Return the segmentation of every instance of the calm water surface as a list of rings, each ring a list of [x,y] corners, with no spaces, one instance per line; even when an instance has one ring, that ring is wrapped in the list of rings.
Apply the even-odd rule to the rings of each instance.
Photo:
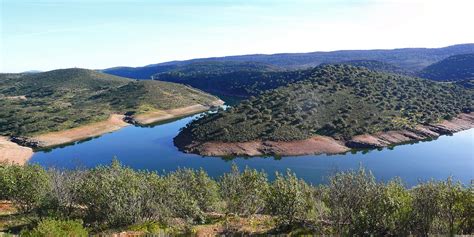
[[[180,167],[197,168],[202,168],[215,177],[230,170],[232,162],[243,168],[247,166],[268,172],[271,179],[276,171],[284,172],[289,168],[306,181],[316,184],[327,182],[327,176],[341,170],[356,169],[360,166],[364,166],[372,171],[378,180],[385,181],[397,176],[402,178],[407,185],[411,186],[416,184],[419,180],[440,179],[445,179],[450,176],[467,184],[474,178],[474,128],[451,136],[443,136],[433,141],[397,146],[392,149],[374,150],[367,152],[350,153],[342,155],[314,155],[278,158],[270,157],[244,158],[239,157],[231,160],[215,157],[203,157],[198,155],[181,153],[173,144],[173,138],[178,133],[180,128],[197,116],[193,116],[152,127],[139,127],[129,126],[113,133],[106,134],[100,137],[47,151],[37,151],[30,162],[39,164],[46,167],[70,168],[81,167],[94,167],[101,164],[110,164],[111,160],[115,157],[124,164],[136,169],[144,169],[162,171],[172,171]]]

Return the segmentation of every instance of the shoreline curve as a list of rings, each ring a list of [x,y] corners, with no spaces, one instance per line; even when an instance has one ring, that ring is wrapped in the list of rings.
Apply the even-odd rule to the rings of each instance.
[[[285,141],[259,141],[235,142],[231,143],[218,141],[202,142],[192,141],[188,134],[181,133],[174,139],[174,143],[180,151],[206,156],[261,156],[268,155],[291,156],[322,154],[341,154],[356,149],[374,149],[430,139],[436,138],[442,135],[452,134],[461,131],[474,128],[474,112],[469,113],[462,113],[450,120],[444,120],[440,123],[424,125],[419,125],[412,129],[381,132],[370,134],[357,135],[348,140],[340,140],[327,136],[314,136],[305,140]]]

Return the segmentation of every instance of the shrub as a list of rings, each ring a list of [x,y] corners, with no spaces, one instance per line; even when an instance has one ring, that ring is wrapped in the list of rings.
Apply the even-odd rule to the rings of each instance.
[[[191,223],[194,222],[203,223],[205,220],[204,212],[214,211],[218,209],[219,196],[217,183],[209,177],[205,171],[201,170],[197,171],[190,169],[180,169],[165,176],[166,188],[166,193],[169,199],[169,206],[173,215],[184,219]]]
[[[114,161],[110,167],[98,167],[86,173],[80,189],[80,200],[79,205],[86,206],[86,221],[94,223],[109,226],[120,226],[129,225],[141,221],[144,217],[144,207],[148,201],[145,199],[143,194],[149,189],[143,177],[147,174],[143,172],[137,172],[129,168],[123,167],[118,161]]]
[[[44,202],[47,195],[50,191],[50,180],[46,170],[37,165],[17,166],[2,165],[0,168],[0,190],[3,194],[0,194],[0,198],[9,200],[13,202],[21,212],[30,212],[38,209]]]
[[[264,210],[265,206],[265,195],[268,189],[268,182],[266,173],[257,171],[257,170],[247,168],[241,173],[237,166],[233,163],[231,172],[223,175],[219,182],[221,195],[226,204],[226,211],[240,215],[246,216],[258,213]]]
[[[356,171],[341,172],[331,177],[327,191],[326,202],[330,210],[329,218],[333,224],[336,232],[340,235],[363,235],[367,234],[380,235],[385,235],[389,233],[396,234],[393,232],[403,232],[403,229],[395,229],[405,224],[402,220],[406,220],[406,212],[407,198],[408,194],[403,192],[405,189],[399,181],[393,181],[386,185],[382,183],[376,183],[373,175],[362,168]]]
[[[27,237],[41,237],[45,236],[52,237],[61,237],[65,236],[76,237],[85,237],[89,235],[88,230],[84,228],[82,224],[83,224],[81,220],[61,220],[45,219],[38,224],[37,227],[30,231],[26,230],[22,231],[20,235]]]
[[[441,194],[439,189],[439,185],[433,181],[431,181],[426,183],[420,184],[411,190],[413,199],[412,206],[412,229],[416,235],[422,236],[426,236],[429,234],[435,219],[438,215],[440,210],[440,206]]]
[[[277,217],[279,224],[284,227],[291,227],[297,223],[308,219],[315,207],[315,202],[313,199],[313,188],[302,180],[297,178],[296,175],[288,170],[285,176],[278,173],[276,174],[276,178],[269,187],[269,191],[267,195],[267,208],[269,213]]]

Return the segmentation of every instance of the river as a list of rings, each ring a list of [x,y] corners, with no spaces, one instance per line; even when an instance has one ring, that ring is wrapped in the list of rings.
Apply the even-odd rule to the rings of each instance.
[[[145,169],[163,172],[175,170],[180,167],[203,169],[207,171],[211,176],[216,177],[230,170],[230,166],[234,161],[241,168],[246,166],[260,170],[265,170],[272,179],[276,171],[283,172],[290,169],[300,177],[313,184],[327,183],[327,177],[338,171],[357,169],[362,166],[372,171],[378,181],[386,181],[395,177],[401,177],[407,186],[414,186],[420,181],[424,181],[432,179],[443,180],[451,176],[465,184],[469,184],[474,178],[474,129],[457,133],[451,136],[442,136],[435,140],[404,145],[379,150],[361,151],[339,155],[312,155],[293,157],[255,157],[251,158],[239,157],[234,158],[204,157],[198,155],[182,153],[173,145],[173,137],[177,135],[180,129],[198,115],[196,115],[165,123],[147,127],[129,126],[115,132],[103,135],[99,137],[61,147],[36,152],[29,162],[39,164],[45,167],[52,167],[72,169],[77,168],[88,168],[108,164],[115,158],[125,165],[137,169]]]

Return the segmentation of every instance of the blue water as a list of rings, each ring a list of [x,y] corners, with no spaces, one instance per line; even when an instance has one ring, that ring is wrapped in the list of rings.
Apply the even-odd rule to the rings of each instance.
[[[70,168],[81,167],[92,167],[102,164],[109,164],[114,157],[126,165],[136,169],[144,169],[162,171],[172,171],[180,167],[203,168],[212,176],[216,177],[229,170],[233,161],[241,168],[247,166],[268,172],[270,179],[274,177],[275,171],[284,172],[289,168],[302,178],[311,183],[316,184],[327,182],[327,177],[337,171],[352,169],[356,169],[361,166],[370,169],[378,180],[385,181],[395,177],[401,177],[408,187],[414,185],[420,181],[432,179],[442,180],[451,176],[468,185],[474,178],[474,129],[457,133],[452,136],[444,136],[432,141],[397,146],[392,149],[374,150],[367,152],[350,153],[342,155],[314,155],[277,158],[269,157],[237,158],[230,160],[217,157],[203,157],[198,155],[181,153],[173,144],[173,138],[178,133],[180,128],[184,126],[196,116],[192,116],[175,121],[151,127],[140,127],[128,126],[116,132],[106,134],[100,137],[47,151],[37,151],[29,163],[37,163],[46,167]]]

